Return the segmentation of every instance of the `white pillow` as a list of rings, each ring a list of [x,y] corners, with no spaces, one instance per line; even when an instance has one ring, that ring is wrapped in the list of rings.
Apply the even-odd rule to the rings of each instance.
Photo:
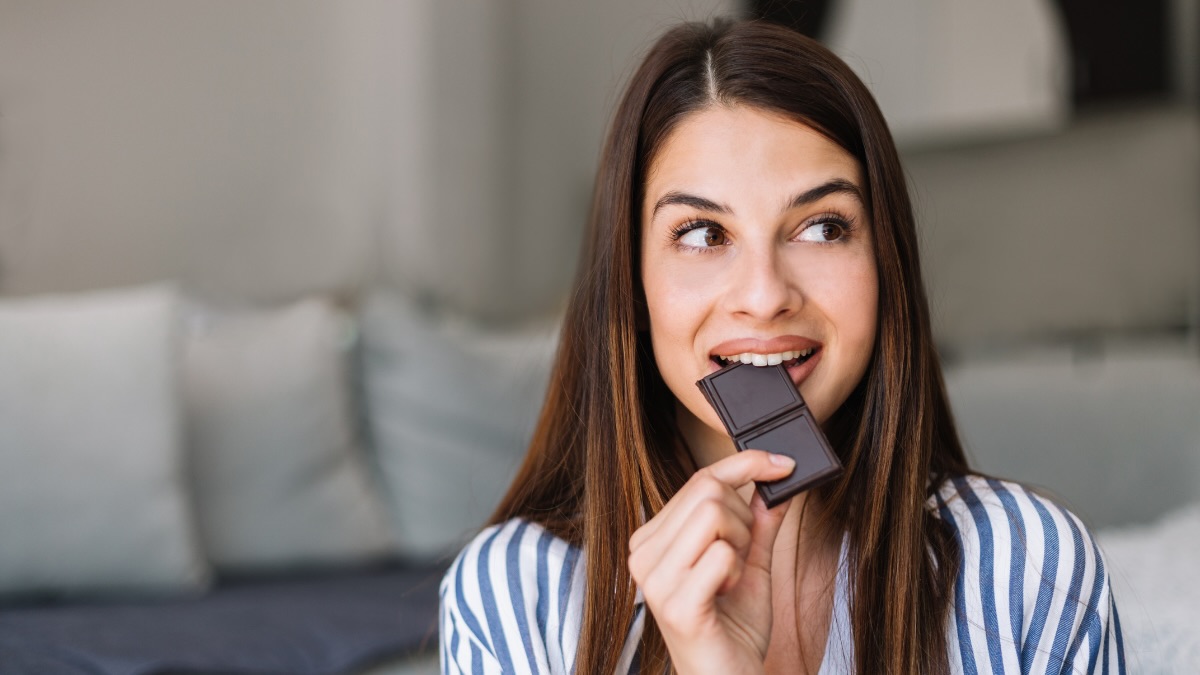
[[[1156,522],[1148,525],[1101,531],[1097,536],[1109,564],[1108,570],[1120,615],[1130,672],[1159,673],[1192,673],[1200,661],[1200,586],[1195,582],[1196,571],[1200,569],[1200,502],[1195,502],[1169,513]],[[1200,453],[1199,445],[1192,450]]]
[[[355,563],[388,553],[393,547],[382,502],[373,488],[364,455],[356,443],[348,377],[349,346],[353,332],[352,320],[323,300],[311,299],[273,310],[218,311],[196,307],[188,310],[184,365],[184,395],[194,491],[204,545],[211,561],[218,567],[243,571],[270,568]]]
[[[557,326],[546,324],[509,330],[485,329],[463,318],[434,317],[399,295],[378,292],[367,300],[363,315],[363,379],[373,447],[389,492],[392,519],[402,555],[427,559],[454,550],[481,525],[502,497],[523,457],[541,407],[557,341]]]
[[[175,295],[170,287],[158,286],[66,296],[37,297],[0,301],[0,593],[48,592],[197,590],[206,584],[209,572],[197,546],[184,483],[175,378]]]

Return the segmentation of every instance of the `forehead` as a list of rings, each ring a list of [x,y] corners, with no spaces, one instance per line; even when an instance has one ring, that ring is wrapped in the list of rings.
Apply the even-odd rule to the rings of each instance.
[[[776,113],[745,106],[713,105],[688,115],[678,123],[654,154],[647,171],[644,195],[651,204],[658,193],[683,188],[711,193],[736,193],[736,185],[780,184],[790,190],[836,177],[845,178],[862,187],[861,168],[857,160],[840,146],[814,128]]]

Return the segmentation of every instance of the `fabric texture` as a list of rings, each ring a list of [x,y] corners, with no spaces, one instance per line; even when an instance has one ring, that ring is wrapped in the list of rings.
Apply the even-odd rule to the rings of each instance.
[[[488,328],[460,318],[433,315],[400,295],[379,292],[367,301],[362,318],[363,344],[361,367],[373,451],[383,476],[400,554],[429,559],[456,551],[489,515],[508,486],[526,450],[543,398],[557,339],[557,329],[548,325],[506,329]]]
[[[446,567],[442,566],[390,568],[223,585],[201,598],[188,600],[0,608],[0,675],[147,675],[165,673],[276,675],[341,675],[386,659],[432,651],[437,613],[437,582]]]
[[[1072,513],[1016,484],[973,476],[956,478],[943,485],[928,506],[953,528],[964,559],[954,587],[951,611],[946,628],[949,662],[954,673],[1126,673],[1122,633],[1103,555],[1082,523]],[[585,560],[581,551],[527,521],[513,520],[485,529],[461,553],[442,580],[440,643],[443,673],[572,672],[582,618]],[[851,673],[854,655],[849,619],[845,545],[836,585],[831,629],[820,674]],[[639,595],[635,619],[626,640],[619,672],[636,672],[636,645],[641,635],[645,607]]]
[[[1200,501],[1171,512],[1152,524],[1097,532],[1097,536],[1110,563],[1113,585],[1122,601],[1122,625],[1129,646],[1127,658],[1133,673],[1194,673],[1200,663],[1200,585],[1195,580],[1200,565]]]
[[[209,571],[198,547],[185,484],[176,375],[176,293],[167,285],[80,294],[9,299],[0,304],[0,543],[0,594],[196,591],[206,586]]]
[[[243,570],[361,562],[390,552],[392,544],[383,503],[372,486],[370,470],[356,438],[348,370],[353,327],[351,320],[325,300],[313,298],[272,310],[219,311],[194,307],[188,313],[184,360],[184,392],[193,488],[206,552],[217,568]]]

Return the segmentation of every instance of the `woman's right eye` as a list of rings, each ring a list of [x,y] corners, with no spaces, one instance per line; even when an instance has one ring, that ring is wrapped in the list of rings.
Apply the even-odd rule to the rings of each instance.
[[[683,245],[695,248],[706,248],[720,246],[726,243],[726,237],[723,229],[715,225],[699,225],[685,232],[678,237],[678,241]]]

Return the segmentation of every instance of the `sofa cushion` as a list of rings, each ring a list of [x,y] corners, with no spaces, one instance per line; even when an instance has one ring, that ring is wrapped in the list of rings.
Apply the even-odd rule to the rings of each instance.
[[[147,675],[166,673],[277,675],[338,675],[386,659],[435,649],[438,583],[445,567],[382,567],[376,569],[224,584],[200,599],[0,607],[0,675],[55,674]]]
[[[978,357],[946,369],[946,385],[968,456],[979,470],[1045,488],[1094,528],[1145,522],[1168,510],[1200,498],[1200,361],[1189,343],[1147,338],[1084,350],[1067,347],[1032,348]]]
[[[351,563],[387,553],[392,546],[382,501],[370,483],[370,473],[355,437],[348,368],[352,321],[328,302],[314,297],[282,308],[219,311],[194,305],[187,311],[184,383],[189,452],[199,520],[207,555],[218,568],[240,570]]]
[[[176,299],[171,287],[159,286],[82,294],[11,299],[0,302],[0,543],[0,593],[67,593],[121,591],[163,592],[201,589],[206,583],[209,571],[197,545],[185,483],[176,388]]]
[[[557,341],[557,326],[550,322],[505,329],[487,328],[460,316],[434,315],[399,294],[378,291],[368,299],[362,317],[363,349],[361,365],[373,448],[390,497],[390,510],[401,554],[426,559],[456,549],[490,514],[508,486],[525,453],[542,402]]]

